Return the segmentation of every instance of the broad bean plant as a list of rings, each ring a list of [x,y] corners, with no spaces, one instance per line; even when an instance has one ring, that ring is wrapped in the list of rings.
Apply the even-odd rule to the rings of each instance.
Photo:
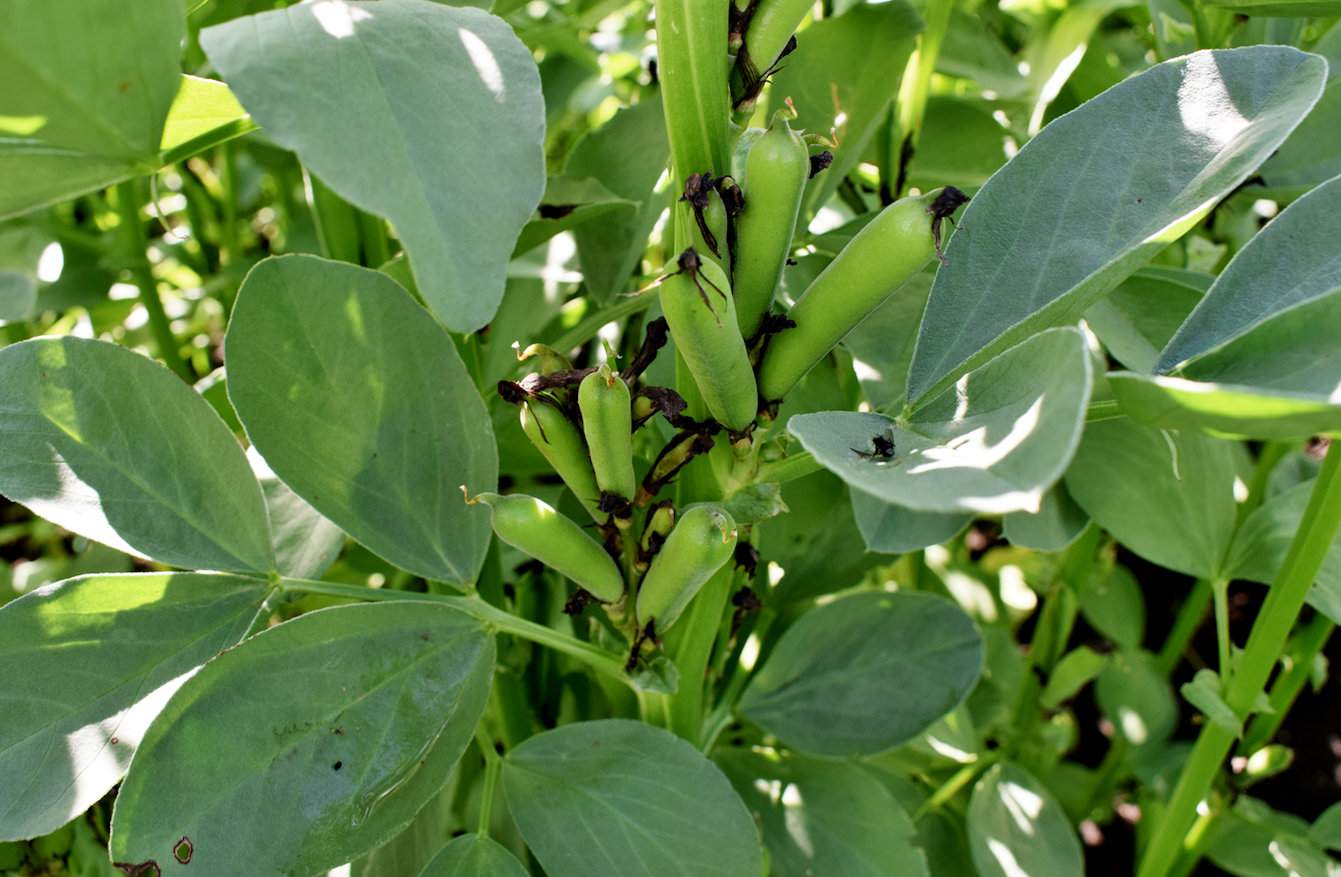
[[[556,877],[1185,874],[1320,875],[1341,871],[1341,814],[1321,726],[1338,701],[1325,650],[1341,605],[1341,322],[1341,10],[1335,0],[473,0],[6,0],[0,7],[0,639],[0,873],[27,875],[550,875]]]

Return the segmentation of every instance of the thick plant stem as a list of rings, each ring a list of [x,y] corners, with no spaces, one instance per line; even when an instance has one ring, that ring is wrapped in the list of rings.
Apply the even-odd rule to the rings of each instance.
[[[298,593],[309,593],[363,601],[412,600],[437,603],[451,607],[499,630],[550,648],[574,658],[598,671],[632,685],[632,681],[624,671],[622,658],[591,644],[511,614],[491,605],[477,596],[456,596],[373,588],[312,580],[284,578],[277,584],[281,590]]]
[[[485,770],[481,794],[480,811],[477,832],[482,837],[489,837],[494,798],[502,762],[493,742],[482,727],[477,727],[475,738],[485,762]]]
[[[139,290],[141,303],[146,309],[150,331],[154,338],[157,354],[172,371],[185,380],[191,381],[192,377],[180,355],[178,345],[163,307],[147,255],[148,240],[140,218],[137,180],[129,180],[116,185],[116,205],[125,244],[125,252],[134,281]]]
[[[1224,579],[1218,579],[1211,584],[1213,599],[1216,626],[1218,657],[1218,670],[1222,679],[1229,679],[1231,646],[1229,626],[1228,589],[1228,581]]]
[[[1341,443],[1333,443],[1323,464],[1299,528],[1254,625],[1237,670],[1225,685],[1224,702],[1242,718],[1258,697],[1277,662],[1314,579],[1341,524]],[[1168,807],[1153,836],[1141,862],[1138,877],[1165,877],[1183,848],[1185,835],[1196,817],[1198,805],[1207,794],[1237,735],[1214,723],[1205,724],[1185,765]]]
[[[1335,628],[1330,619],[1319,613],[1300,628],[1287,649],[1286,662],[1279,676],[1274,680],[1269,696],[1272,711],[1255,715],[1249,724],[1248,729],[1238,748],[1238,754],[1246,756],[1269,742],[1274,737],[1290,708],[1310,677],[1314,661],[1327,642]]]

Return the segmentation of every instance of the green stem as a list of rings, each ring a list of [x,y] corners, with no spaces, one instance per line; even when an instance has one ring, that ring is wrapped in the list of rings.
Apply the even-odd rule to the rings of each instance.
[[[1273,582],[1247,642],[1237,671],[1232,675],[1225,688],[1225,703],[1242,718],[1260,694],[1277,662],[1316,575],[1341,524],[1341,442],[1332,444],[1316,481],[1307,508],[1285,560]],[[1138,877],[1165,877],[1182,849],[1184,838],[1196,817],[1197,807],[1210,788],[1237,735],[1215,723],[1206,723],[1176,785],[1167,812],[1159,824],[1141,863]]]
[[[481,724],[476,730],[475,739],[485,762],[485,770],[481,795],[480,810],[477,832],[482,837],[489,837],[494,798],[502,762],[490,737]]]
[[[913,816],[913,821],[916,823],[929,813],[940,808],[970,784],[984,771],[999,759],[998,753],[989,752],[961,768],[933,792],[919,807]]]
[[[1119,403],[1115,400],[1102,400],[1089,403],[1086,414],[1086,422],[1097,422],[1119,418],[1123,415]]]
[[[760,465],[754,478],[755,483],[784,483],[801,478],[822,470],[824,468],[809,452],[801,451],[775,461],[765,462]]]
[[[583,317],[571,328],[552,341],[550,346],[561,352],[566,352],[581,345],[597,334],[601,327],[648,308],[657,300],[657,295],[651,291],[630,295],[610,306]]]
[[[1257,714],[1251,720],[1244,738],[1238,748],[1238,754],[1247,756],[1270,741],[1275,735],[1289,710],[1311,676],[1312,666],[1317,656],[1323,649],[1335,628],[1335,624],[1319,612],[1302,626],[1290,643],[1285,664],[1279,676],[1274,680],[1269,697],[1271,711]]]
[[[1231,671],[1230,662],[1230,653],[1231,647],[1229,626],[1228,591],[1228,579],[1218,579],[1211,584],[1216,626],[1218,653],[1218,667],[1222,680],[1228,679]]]
[[[212,148],[256,130],[258,126],[248,116],[224,124],[184,142],[159,155],[160,166],[172,165]]]
[[[146,309],[150,330],[155,342],[157,354],[171,370],[184,380],[191,381],[192,377],[180,355],[177,342],[159,296],[147,254],[148,240],[139,212],[138,180],[129,180],[116,185],[116,205],[124,242],[126,258],[134,281],[139,290],[141,303]]]
[[[491,605],[476,595],[464,596],[435,594],[383,589],[304,579],[282,578],[277,585],[281,590],[298,593],[309,593],[365,601],[410,600],[436,603],[449,606],[501,631],[523,638],[567,655],[602,673],[619,679],[630,685],[634,684],[624,671],[622,658],[591,644],[511,614]]]
[[[1208,579],[1197,579],[1192,590],[1181,605],[1172,628],[1158,656],[1158,665],[1162,673],[1167,676],[1175,669],[1197,629],[1200,625],[1212,596],[1212,585]]]

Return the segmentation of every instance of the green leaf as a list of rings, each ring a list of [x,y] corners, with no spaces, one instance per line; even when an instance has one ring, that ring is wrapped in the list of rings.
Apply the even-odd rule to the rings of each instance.
[[[488,630],[469,617],[439,604],[400,601],[342,606],[314,612],[264,632],[215,659],[183,685],[149,731],[119,792],[109,849],[114,861],[139,864],[154,859],[164,876],[198,873],[258,873],[305,875],[345,863],[403,828],[444,782],[473,733],[487,700],[494,661],[494,641]],[[189,844],[189,865],[180,862]]]
[[[345,534],[284,484],[274,473],[253,447],[248,449],[247,457],[261,487],[269,516],[272,546],[276,556],[276,569],[282,576],[318,579],[335,561],[344,545]]]
[[[1228,577],[1270,584],[1282,566],[1301,524],[1314,484],[1312,479],[1268,498],[1248,516],[1236,533],[1227,565]],[[1341,539],[1333,541],[1308,593],[1308,602],[1336,623],[1341,623]]]
[[[936,62],[936,72],[971,80],[983,89],[992,91],[1004,98],[1017,97],[1027,88],[1027,81],[1020,72],[1018,63],[990,26],[986,26],[982,18],[955,8],[951,14],[949,27]]]
[[[782,497],[790,512],[760,523],[759,530],[762,543],[768,545],[769,561],[785,570],[785,575],[769,598],[778,604],[811,599],[819,595],[843,589],[857,583],[868,569],[881,563],[882,559],[865,551],[862,537],[854,520],[848,489],[841,479],[822,471],[782,484]]]
[[[37,283],[34,277],[24,272],[0,268],[0,323],[24,320],[31,315],[37,305]]]
[[[1214,279],[1210,276],[1180,269],[1153,266],[1141,269],[1125,280],[1105,298],[1097,302],[1086,311],[1085,320],[1112,356],[1129,369],[1140,372],[1153,372],[1162,350],[1199,302]]]
[[[1060,14],[1039,35],[1027,55],[1029,73],[1028,82],[1028,95],[1031,105],[1027,132],[1033,137],[1043,126],[1047,109],[1062,91],[1071,75],[1081,63],[1094,33],[1104,18],[1115,9],[1128,5],[1136,5],[1130,0],[1084,0],[1065,6]]]
[[[1057,482],[1044,494],[1038,512],[1012,512],[1003,517],[1003,534],[1011,544],[1043,552],[1054,552],[1061,551],[1077,539],[1089,523],[1089,518],[1070,496],[1063,483]]]
[[[200,142],[223,127],[232,126],[240,130],[250,127],[248,114],[225,83],[191,75],[182,75],[180,88],[170,108],[164,125],[160,150],[163,154],[191,151],[192,142]]]
[[[1160,249],[1186,232],[1222,197],[1245,179],[1283,140],[1312,107],[1321,92],[1326,66],[1322,59],[1280,45],[1200,52],[1160,64],[1119,84],[1046,127],[983,187],[967,208],[945,254],[949,264],[936,275],[909,375],[909,397],[914,401],[948,387],[964,372],[1042,329],[1071,322]],[[1142,125],[1122,124],[1140,116]]]
[[[539,77],[531,54],[502,20],[474,9],[458,9],[422,0],[381,0],[377,2],[330,2],[326,0],[238,19],[205,30],[200,39],[210,59],[270,138],[293,151],[330,188],[360,208],[391,220],[408,252],[418,284],[432,310],[454,331],[475,331],[489,322],[501,301],[507,264],[517,237],[541,198],[545,183],[543,144],[544,114]]]
[[[1335,0],[1206,0],[1208,6],[1225,10],[1235,14],[1260,16],[1281,17],[1291,16],[1308,17],[1318,16],[1333,17],[1341,13],[1341,5]]]
[[[1337,357],[1335,339],[1341,323],[1341,257],[1332,243],[1341,232],[1341,179],[1337,178],[1316,188],[1286,209],[1240,250],[1164,350],[1157,367],[1173,376],[1115,375],[1112,382],[1115,395],[1130,415],[1159,425],[1200,428],[1231,435],[1259,438],[1292,438],[1341,429],[1341,357]]]
[[[888,554],[900,554],[947,542],[965,528],[972,519],[972,514],[954,512],[946,513],[916,511],[883,501],[861,491],[851,491],[850,495],[854,517],[868,550]]]
[[[1019,877],[1023,875],[1046,875],[1050,877],[1078,877],[1085,872],[1081,846],[1062,809],[1041,783],[1020,766],[1007,762],[993,767],[975,784],[967,813],[967,828],[973,861],[981,877]]]
[[[175,566],[245,572],[266,572],[273,568],[264,501],[238,442],[206,401],[163,366],[118,345],[66,336],[34,339],[0,349],[0,440],[6,451],[0,458],[0,492],[59,525],[109,546]]]
[[[88,575],[40,587],[0,608],[0,676],[6,680],[0,699],[0,787],[7,789],[0,807],[0,839],[30,838],[52,832],[94,804],[121,779],[148,727],[189,672],[244,637],[271,589],[262,581],[234,576],[179,573]]]
[[[611,193],[596,178],[550,177],[535,216],[523,228],[514,247],[514,256],[526,253],[558,234],[599,217],[637,206]]]
[[[475,834],[466,834],[455,839],[446,845],[421,873],[420,877],[526,877],[529,873],[509,850],[488,837]]]
[[[229,394],[251,440],[280,478],[316,509],[371,550],[404,569],[436,580],[471,582],[481,566],[491,535],[487,510],[468,507],[461,498],[461,484],[473,493],[495,489],[498,459],[488,414],[449,336],[398,284],[379,272],[309,256],[294,255],[264,260],[249,273],[238,296],[226,342]]]
[[[839,599],[806,613],[786,631],[760,671],[751,680],[737,708],[740,714],[798,751],[817,756],[842,757],[880,753],[913,738],[962,702],[977,680],[982,668],[982,642],[970,618],[952,602],[925,594],[866,592]]]
[[[1327,809],[1315,820],[1308,832],[1309,838],[1320,847],[1337,850],[1341,850],[1341,801]]]
[[[1090,423],[1066,476],[1065,486],[1081,508],[1128,549],[1153,563],[1194,576],[1214,579],[1220,575],[1233,532],[1236,513],[1234,490],[1236,472],[1231,443],[1190,432],[1168,432],[1122,419]]]
[[[916,149],[907,169],[907,185],[927,191],[947,184],[971,191],[981,187],[1008,159],[1006,148],[1008,133],[992,115],[991,104],[977,103],[950,97],[934,96],[928,102]],[[915,322],[909,329],[915,339],[916,326]]]
[[[1077,694],[1082,688],[1099,675],[1108,664],[1109,656],[1101,654],[1086,646],[1080,646],[1062,657],[1053,669],[1039,698],[1040,702],[1045,708],[1054,709]]]
[[[1316,107],[1273,156],[1264,163],[1261,169],[1264,185],[1274,195],[1299,196],[1314,186],[1341,174],[1341,142],[1331,135],[1341,124],[1341,21],[1331,27],[1312,47],[1311,51],[1327,58],[1329,66],[1327,86]]]
[[[1140,650],[1119,652],[1098,677],[1095,690],[1096,698],[1104,712],[1112,722],[1119,735],[1135,747],[1157,744],[1167,739],[1175,729],[1179,716],[1179,708],[1166,675],[1161,669],[1154,655]]]
[[[729,877],[762,873],[759,839],[748,812],[721,771],[688,743],[664,730],[629,720],[605,720],[567,725],[530,738],[507,755],[501,776],[509,808],[527,844],[551,877],[598,877],[718,875]]]
[[[1079,588],[1079,608],[1086,621],[1099,632],[1122,648],[1128,650],[1139,649],[1144,637],[1145,623],[1145,606],[1142,591],[1134,576],[1123,566],[1114,566],[1105,576],[1087,576]]]
[[[1245,877],[1292,877],[1296,875],[1332,875],[1341,867],[1311,840],[1308,823],[1297,817],[1273,809],[1264,803],[1251,797],[1243,796],[1233,806],[1217,815],[1206,838],[1206,855],[1211,862],[1228,873]]]
[[[1158,371],[1187,373],[1200,357],[1255,330],[1270,318],[1292,308],[1329,296],[1341,289],[1341,255],[1333,245],[1341,233],[1341,176],[1320,186],[1285,209],[1252,239],[1230,262],[1160,356]]]
[[[813,875],[841,875],[845,877],[915,877],[929,875],[927,861],[918,846],[915,825],[888,789],[866,769],[853,762],[813,760],[794,756],[767,756],[757,751],[735,748],[720,751],[714,756],[730,778],[762,830],[773,877],[809,877]]]
[[[182,0],[149,0],[128,4],[114,0],[44,0],[40,2],[10,2],[0,7],[0,81],[7,85],[0,94],[0,178],[6,181],[0,196],[0,219],[52,204],[157,168],[158,150],[166,116],[179,86],[181,44],[187,34]]]
[[[1223,699],[1219,676],[1215,671],[1203,668],[1197,671],[1192,680],[1180,686],[1180,692],[1187,701],[1214,724],[1238,738],[1242,733],[1242,723],[1239,718]]]
[[[574,146],[563,171],[570,176],[594,178],[616,195],[632,203],[577,227],[573,233],[586,288],[597,302],[607,302],[628,289],[629,279],[638,266],[651,231],[664,206],[665,198],[653,193],[670,156],[660,97],[646,94],[638,103],[620,110],[602,126],[588,133]]]
[[[849,172],[856,168],[880,124],[886,120],[922,22],[913,7],[903,0],[880,4],[858,4],[839,16],[821,19],[806,29],[795,52],[787,56],[771,85],[772,110],[782,106],[783,98],[791,98],[799,114],[794,126],[825,135],[834,132],[840,145],[833,150],[834,160],[829,169],[813,178],[807,187],[804,214],[813,214],[826,202]]]
[[[923,271],[911,278],[843,339],[842,344],[853,356],[854,368],[867,398],[876,409],[895,412],[904,403],[907,371],[912,356],[918,325],[931,288],[934,272]],[[809,262],[822,258],[817,253],[803,260]]]
[[[758,483],[749,485],[737,491],[725,500],[724,506],[738,526],[752,525],[787,512],[788,508],[782,497],[781,485],[771,483]]]
[[[1069,327],[1040,333],[975,370],[961,382],[913,411],[904,422],[869,413],[831,412],[794,416],[787,428],[820,463],[857,489],[912,510],[935,512],[986,512],[1037,511],[1047,489],[1062,475],[1080,437],[1090,392],[1091,358],[1080,332]],[[875,436],[892,436],[896,455],[891,461],[869,456]]]

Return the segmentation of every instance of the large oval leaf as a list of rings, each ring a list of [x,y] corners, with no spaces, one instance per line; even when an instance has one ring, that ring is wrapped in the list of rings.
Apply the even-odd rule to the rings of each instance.
[[[180,0],[145,0],[131,4],[113,0],[44,0],[0,5],[0,106],[0,218],[51,204],[154,169],[166,118],[179,85],[181,45],[186,33],[184,8]]]
[[[917,832],[911,819],[888,789],[866,769],[854,762],[826,761],[789,756],[771,757],[752,750],[728,749],[715,755],[763,830],[773,877],[811,877],[815,875],[841,875],[845,877],[925,877],[929,873],[926,859],[917,844]]]
[[[605,720],[564,726],[531,738],[507,755],[502,774],[508,806],[528,846],[551,877],[695,877],[755,875],[762,871],[759,837],[747,810],[721,771],[688,743],[666,731],[633,721]]]
[[[1327,67],[1323,59],[1283,46],[1256,46],[1243,49],[1204,51],[1160,64],[1119,84],[1049,125],[983,186],[968,207],[947,250],[948,265],[939,272],[925,314],[909,376],[909,397],[914,401],[948,386],[962,373],[1040,329],[1070,322],[1160,249],[1180,236],[1270,155],[1313,106],[1321,92]],[[1124,123],[1140,117],[1140,126]]]
[[[1043,332],[995,358],[899,422],[877,414],[834,411],[793,416],[787,428],[818,461],[853,487],[890,503],[925,512],[987,512],[1036,511],[1046,490],[1062,475],[1080,437],[1090,393],[1091,358],[1080,332],[1067,327]],[[895,448],[892,460],[870,455],[876,438],[892,438]]]
[[[1341,289],[1341,253],[1335,243],[1341,236],[1341,177],[1337,177],[1298,199],[1254,236],[1227,266],[1160,355],[1158,371],[1187,370],[1196,359],[1248,333],[1272,317],[1287,310],[1331,295]]]
[[[1007,762],[992,768],[975,784],[967,816],[969,840],[974,864],[982,877],[1020,877],[1024,875],[1055,877],[1080,877],[1084,872],[1083,856],[1079,842],[1069,824],[1065,813],[1040,782],[1018,765]]]
[[[861,491],[850,491],[850,497],[854,517],[868,550],[888,554],[900,554],[943,543],[951,539],[967,526],[972,519],[970,513],[955,513],[919,512],[886,502]]]
[[[263,261],[250,272],[241,289],[226,340],[229,396],[251,440],[283,482],[354,538],[396,565],[432,579],[471,582],[482,563],[490,536],[488,513],[463,503],[459,486],[466,485],[472,493],[495,488],[498,457],[487,412],[449,336],[399,285],[381,273],[309,256],[289,256]]]
[[[542,196],[545,185],[543,104],[538,73],[530,52],[503,21],[479,10],[454,8],[427,0],[382,0],[374,3],[321,0],[227,22],[202,32],[202,46],[246,108],[275,141],[297,152],[303,163],[336,192],[363,209],[389,218],[407,249],[419,287],[432,308],[453,331],[474,331],[490,321],[502,297],[506,266],[519,233]]]
[[[449,843],[435,856],[421,873],[420,877],[527,877],[529,872],[508,849],[486,836],[468,834],[457,838]]]
[[[1300,527],[1315,480],[1311,479],[1269,498],[1250,514],[1236,533],[1228,565],[1229,577],[1269,584],[1274,580]],[[1331,545],[1309,591],[1308,602],[1336,623],[1341,623],[1341,539],[1336,539]]]
[[[961,703],[977,680],[982,666],[983,644],[970,618],[949,600],[918,593],[867,592],[847,597],[812,610],[787,630],[765,664],[750,683],[739,704],[739,713],[792,747],[807,754],[838,757],[879,753],[911,739]]]
[[[0,608],[0,723],[0,786],[7,790],[0,803],[0,840],[30,838],[52,832],[91,806],[121,779],[150,723],[188,673],[246,635],[270,589],[263,581],[236,576],[177,573],[91,575],[46,585]]]
[[[1339,176],[1299,199],[1250,240],[1235,257],[1163,351],[1158,368],[1174,376],[1117,374],[1112,382],[1115,395],[1132,417],[1165,426],[1200,428],[1231,435],[1259,438],[1294,438],[1341,429],[1341,361],[1335,341],[1341,333],[1341,256],[1333,243],[1341,234],[1341,180]]]
[[[35,339],[0,349],[0,440],[6,449],[0,457],[0,492],[63,527],[112,547],[174,566],[262,573],[273,567],[264,500],[239,443],[207,402],[160,364],[114,344],[68,337]]]
[[[345,863],[400,830],[440,788],[472,735],[487,700],[494,660],[494,640],[480,623],[443,605],[399,601],[336,607],[311,613],[262,633],[212,661],[179,690],[147,734],[118,796],[110,847],[113,860],[126,863],[156,862],[163,876],[202,873],[307,875]]]
[[[1231,443],[1190,432],[1170,433],[1122,419],[1091,423],[1066,475],[1065,487],[1085,513],[1134,553],[1162,566],[1197,577],[1216,578],[1220,573],[1234,528],[1236,512],[1234,485],[1236,474]]]

